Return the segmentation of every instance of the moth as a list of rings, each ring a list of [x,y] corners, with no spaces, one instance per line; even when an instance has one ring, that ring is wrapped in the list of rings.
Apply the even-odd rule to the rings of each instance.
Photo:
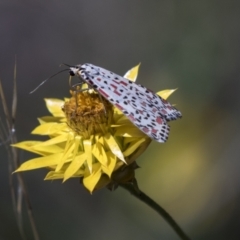
[[[62,64],[70,68],[62,70],[45,80],[32,91],[30,93],[34,92],[49,79],[64,71],[69,71],[70,76],[78,76],[81,80],[80,84],[84,82],[87,83],[90,88],[92,88],[126,115],[130,121],[149,137],[159,142],[166,142],[169,134],[170,128],[167,122],[178,119],[182,117],[181,112],[178,110],[168,102],[152,91],[145,87],[103,68],[87,63],[81,65],[71,66],[66,64]]]
[[[126,115],[132,123],[136,126],[143,132],[151,138],[159,142],[166,142],[169,134],[170,128],[167,122],[173,120],[183,117],[180,112],[168,102],[152,91],[141,85],[131,81],[110,71],[94,65],[86,63],[82,65],[70,66],[70,70],[69,72],[71,76],[77,76],[95,90],[103,97],[106,99]]]

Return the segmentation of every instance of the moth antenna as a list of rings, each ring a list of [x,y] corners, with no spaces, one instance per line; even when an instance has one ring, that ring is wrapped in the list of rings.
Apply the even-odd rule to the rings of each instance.
[[[64,63],[62,63],[58,66],[60,67],[62,66],[73,67],[69,65]]]
[[[59,74],[60,73],[64,72],[65,71],[69,71],[69,69],[64,69],[60,71],[46,79],[42,82],[34,89],[28,94],[30,94],[34,93],[37,89],[50,79]]]

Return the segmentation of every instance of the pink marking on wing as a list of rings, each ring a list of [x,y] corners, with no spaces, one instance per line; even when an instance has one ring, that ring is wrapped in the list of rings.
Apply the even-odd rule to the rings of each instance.
[[[121,96],[121,92],[120,94],[117,90],[117,86],[116,86],[112,84],[109,85],[112,86],[114,89],[114,93],[118,95],[119,96]]]
[[[115,106],[121,110],[124,110],[124,108],[120,105],[116,103]]]
[[[163,114],[167,114],[167,111],[164,109],[163,108],[160,112]]]
[[[109,96],[110,95],[106,94],[106,92],[105,92],[101,89],[99,87],[98,91],[100,94],[106,98],[109,98]]]
[[[119,83],[125,86],[126,86],[128,85],[129,84],[123,81],[120,81]]]
[[[130,114],[128,117],[131,121],[135,121],[135,119],[133,115],[134,114]]]
[[[161,117],[157,117],[156,120],[157,123],[159,124],[163,124],[163,121]]]
[[[156,108],[152,108],[152,112],[154,113],[158,111],[158,109]]]
[[[97,78],[98,82],[99,81],[103,80],[101,78]]]
[[[151,96],[147,95],[148,99],[151,100],[153,99]]]
[[[174,107],[170,106],[165,107],[170,110],[173,110],[173,108]]]
[[[141,105],[145,107],[146,107],[146,102],[141,102]]]
[[[125,86],[127,86],[129,84],[123,81],[121,81],[111,80],[117,84],[121,84]]]
[[[155,134],[159,131],[156,129],[152,129],[152,131],[151,132]]]
[[[145,127],[143,127],[142,130],[143,131],[146,133],[150,132],[149,131],[149,128]]]

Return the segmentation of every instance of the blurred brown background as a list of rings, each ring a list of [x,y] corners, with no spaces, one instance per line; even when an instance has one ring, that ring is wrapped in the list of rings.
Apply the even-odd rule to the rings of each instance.
[[[104,0],[32,1],[0,0],[0,75],[9,104],[11,100],[14,58],[17,54],[18,105],[17,120],[17,132],[19,140],[37,139],[29,134],[37,124],[37,117],[48,115],[43,99],[48,97],[61,98],[68,96],[67,72],[52,79],[31,96],[29,92],[48,76],[57,72],[60,63],[76,64],[90,62],[122,75],[130,68],[142,62],[138,82],[153,90],[179,88],[170,99],[182,111],[183,119],[171,123],[170,139],[166,144],[152,143],[148,150],[140,157],[138,162],[141,167],[137,172],[137,177],[140,188],[152,197],[168,211],[191,237],[196,240],[234,240],[240,239],[240,185],[240,129],[239,125],[240,113],[240,79],[240,2],[232,0],[228,1],[219,0],[185,1],[165,0],[155,1],[120,0],[116,1]],[[47,171],[43,169],[24,173],[33,207],[37,226],[42,240],[112,239],[119,240],[127,239],[150,240],[162,239],[167,240],[179,239],[166,222],[150,209],[121,189],[111,193],[106,188],[91,195],[74,179],[63,184],[59,181],[42,181]],[[20,239],[12,207],[8,182],[8,170],[6,153],[1,147],[0,176],[0,240]],[[34,156],[23,151],[20,158],[24,161]],[[25,229],[28,234],[28,239],[32,239],[30,228],[26,219]]]

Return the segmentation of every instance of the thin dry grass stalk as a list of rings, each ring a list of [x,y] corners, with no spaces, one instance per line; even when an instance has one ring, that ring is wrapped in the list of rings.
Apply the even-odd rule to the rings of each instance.
[[[23,210],[23,203],[26,203],[27,212],[34,238],[34,240],[40,240],[37,230],[35,222],[33,215],[32,209],[27,190],[26,185],[24,181],[23,176],[19,173],[13,175],[12,172],[19,167],[20,163],[19,156],[19,150],[11,147],[11,144],[17,143],[16,131],[15,126],[16,113],[17,109],[17,93],[16,72],[17,74],[16,65],[16,59],[15,62],[14,71],[13,88],[13,92],[11,112],[9,110],[3,89],[1,79],[0,82],[0,97],[3,108],[3,113],[4,117],[0,119],[0,146],[5,148],[7,153],[8,159],[9,179],[9,183],[14,211],[15,213],[18,226],[22,239],[27,239],[26,235],[23,228],[22,214]],[[14,182],[14,177],[16,179]]]

